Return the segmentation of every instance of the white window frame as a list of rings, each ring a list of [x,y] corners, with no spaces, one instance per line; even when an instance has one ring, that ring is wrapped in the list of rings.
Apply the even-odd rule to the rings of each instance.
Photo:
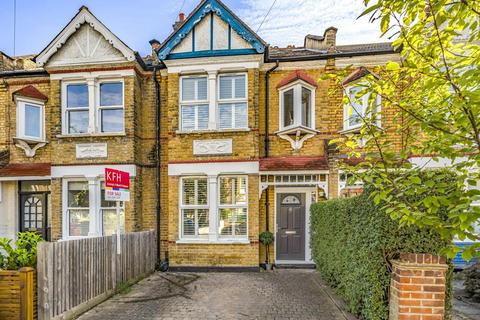
[[[216,129],[220,131],[225,130],[240,130],[249,128],[249,121],[248,92],[248,72],[240,72],[238,73],[222,73],[217,75],[216,82],[216,93],[217,97],[216,106]],[[220,99],[220,77],[228,77],[231,76],[245,76],[245,98],[240,98]],[[220,104],[230,104],[232,112],[232,124],[231,128],[219,128],[220,122]],[[245,102],[247,110],[246,115],[247,113],[246,126],[244,127],[235,127],[235,119],[234,104],[239,104]],[[234,94],[234,85],[232,81],[232,94]]]
[[[95,236],[102,236],[104,228],[103,221],[103,209],[113,209],[113,207],[106,208],[101,206],[101,183],[106,180],[102,177],[91,178],[71,177],[62,178],[62,221],[63,239],[80,239]],[[68,182],[86,182],[88,186],[89,196],[89,208],[76,208],[78,209],[89,210],[89,232],[87,236],[70,236],[70,227],[69,210],[74,208],[68,206]],[[125,206],[121,201],[120,208],[125,216]]]
[[[110,210],[115,209],[116,211],[116,206],[114,207],[102,207],[101,194],[101,189],[102,183],[106,183],[104,178],[100,178],[99,180],[98,178],[98,186],[96,192],[98,192],[98,219],[101,220],[97,223],[100,225],[100,232],[102,236],[105,236],[104,231],[104,227],[103,210]],[[122,210],[125,217],[125,202],[121,201],[119,203],[121,212]],[[125,220],[124,222],[124,229],[125,227]]]
[[[181,76],[179,79],[179,127],[181,131],[189,132],[192,131],[207,130],[209,129],[198,129],[198,106],[200,105],[208,107],[210,102],[209,77],[205,74],[199,74],[197,75],[189,75]],[[190,78],[205,78],[207,82],[207,96],[206,100],[191,100],[183,101],[183,79],[187,79]],[[195,116],[194,123],[195,129],[184,129],[183,127],[182,108],[185,106],[195,106]],[[195,86],[195,93],[199,89]],[[209,122],[211,121],[209,113]]]
[[[305,126],[308,128],[315,129],[315,100],[316,88],[302,80],[298,80],[281,88],[278,90],[279,94],[279,129],[280,131],[302,126],[302,127],[306,127],[301,124],[301,119],[302,109],[301,102],[302,88],[305,88],[311,91],[311,104],[310,117],[311,121],[310,126]],[[284,126],[284,93],[290,89],[294,90],[293,95],[294,93],[294,124],[288,126]]]
[[[95,78],[87,78],[71,80],[62,80],[61,85],[62,124],[62,135],[69,136],[101,135],[114,135],[125,134],[125,86],[123,78],[115,77],[99,77]],[[121,107],[123,110],[123,131],[117,132],[101,132],[101,119],[100,110],[105,109],[119,109],[121,106],[110,106],[100,107],[100,83],[115,83],[120,81],[122,84],[122,90],[123,104]],[[88,92],[88,99],[89,103],[88,107],[67,108],[67,85],[83,84],[87,86]],[[68,113],[71,111],[88,111],[89,115],[89,119],[88,128],[86,133],[69,133],[69,118]]]
[[[80,80],[62,81],[62,91],[61,95],[62,111],[62,134],[72,136],[79,135],[83,135],[87,134],[92,133],[90,129],[91,124],[90,123],[92,120],[90,116],[90,110],[91,106],[86,107],[82,107],[68,108],[67,92],[67,87],[70,85],[77,85],[82,84],[87,86],[87,91],[90,96],[90,90],[89,85],[86,79],[84,80]],[[87,133],[69,133],[69,111],[85,111],[89,112],[89,125],[87,129]],[[90,100],[89,103],[90,105]]]
[[[16,97],[17,112],[16,116],[17,126],[17,138],[28,141],[37,142],[45,142],[46,138],[46,133],[45,126],[46,122],[45,117],[45,104],[39,100],[22,97]],[[36,107],[40,108],[40,137],[27,136],[25,133],[25,107],[27,104]]]
[[[62,206],[63,226],[62,239],[79,239],[88,237],[92,232],[91,228],[92,222],[92,206],[91,202],[92,198],[90,184],[87,178],[69,178],[63,179],[62,188]],[[77,208],[75,209],[88,210],[89,212],[89,235],[85,236],[70,236],[70,219],[69,210],[74,209],[74,208],[68,206],[68,182],[86,182],[88,187],[89,195],[89,208]]]
[[[194,176],[184,176],[180,177],[179,182],[179,202],[178,206],[179,210],[179,231],[180,239],[196,240],[197,239],[204,240],[208,240],[210,235],[210,231],[208,235],[198,235],[198,219],[195,220],[195,235],[184,235],[183,210],[207,210],[209,217],[209,229],[211,231],[210,220],[211,213],[210,206],[210,186],[208,176],[196,175]],[[183,205],[183,181],[186,179],[205,179],[207,184],[207,204],[203,205]]]
[[[231,240],[240,239],[248,239],[249,230],[248,207],[249,203],[248,198],[249,198],[248,179],[248,175],[237,175],[232,174],[228,175],[219,175],[217,178],[217,205],[216,216],[217,226],[216,230],[219,239],[233,239]],[[224,236],[219,233],[220,217],[220,210],[226,208],[235,208],[233,209],[242,208],[246,208],[246,234],[237,236],[233,235]],[[220,186],[221,188],[220,179],[223,178],[245,178],[246,194],[246,204],[221,204],[221,196],[220,191],[221,193]]]
[[[102,79],[98,80],[95,86],[95,95],[96,95],[95,99],[96,103],[95,105],[96,113],[95,111],[96,121],[96,132],[103,134],[109,134],[124,133],[125,131],[125,88],[123,79]],[[121,83],[122,89],[122,105],[108,106],[101,106],[100,103],[101,85],[106,83]],[[103,132],[102,129],[102,113],[101,115],[102,110],[117,110],[122,108],[123,114],[123,128],[121,131],[111,132]]]
[[[368,93],[363,95],[360,100],[362,108],[360,115],[361,119],[360,123],[352,126],[349,125],[348,108],[353,107],[351,104],[350,90],[356,88],[360,87],[361,88],[366,85],[363,83],[355,83],[345,88],[344,95],[348,96],[348,101],[344,104],[343,111],[343,131],[359,131],[363,126],[363,117],[365,117],[369,102],[370,94]],[[381,99],[380,95],[377,95],[376,100],[377,107],[375,112],[377,117],[376,122],[377,127],[381,128]]]

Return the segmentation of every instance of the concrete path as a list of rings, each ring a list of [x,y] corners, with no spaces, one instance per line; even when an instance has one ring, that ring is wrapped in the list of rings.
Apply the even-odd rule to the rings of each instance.
[[[309,319],[332,320],[345,320],[346,318],[324,290],[317,273],[313,270],[279,270],[274,272],[244,273],[156,273],[132,287],[130,291],[116,296],[82,315],[79,319],[84,320],[100,319],[104,320],[143,319],[197,319],[201,320],[214,319]]]
[[[480,303],[476,303],[469,299],[468,298],[464,290],[464,286],[463,281],[465,280],[454,279],[453,284],[454,295],[453,304],[453,320],[476,320],[480,319]]]

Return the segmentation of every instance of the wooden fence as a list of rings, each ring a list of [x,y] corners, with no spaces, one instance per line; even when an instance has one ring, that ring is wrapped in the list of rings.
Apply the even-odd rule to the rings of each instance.
[[[56,242],[43,242],[39,244],[38,249],[37,276],[38,282],[38,318],[42,320],[71,318],[85,311],[114,294],[119,285],[137,280],[154,271],[156,261],[155,238],[154,231],[127,233],[121,236],[121,254],[117,255],[116,236],[107,237],[89,238],[76,240]]]
[[[36,281],[35,270],[32,268],[26,267],[16,271],[4,270],[0,270],[0,319],[17,320],[31,320],[36,319]]]

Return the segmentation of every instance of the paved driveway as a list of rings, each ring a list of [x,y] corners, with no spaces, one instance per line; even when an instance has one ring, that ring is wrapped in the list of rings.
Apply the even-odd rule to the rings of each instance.
[[[143,319],[201,319],[304,319],[345,320],[343,313],[339,310],[324,290],[318,277],[318,273],[313,270],[281,270],[269,273],[265,272],[253,273],[156,273],[137,284],[128,292],[116,296],[82,315],[79,319],[83,320],[100,319],[104,320]]]

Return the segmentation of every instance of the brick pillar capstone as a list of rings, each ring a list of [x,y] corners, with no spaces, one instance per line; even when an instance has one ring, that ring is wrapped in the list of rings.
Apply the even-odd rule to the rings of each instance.
[[[392,260],[392,276],[390,289],[389,320],[440,320],[444,319],[445,311],[446,277],[448,266],[444,257],[428,254],[401,254],[399,260]]]

